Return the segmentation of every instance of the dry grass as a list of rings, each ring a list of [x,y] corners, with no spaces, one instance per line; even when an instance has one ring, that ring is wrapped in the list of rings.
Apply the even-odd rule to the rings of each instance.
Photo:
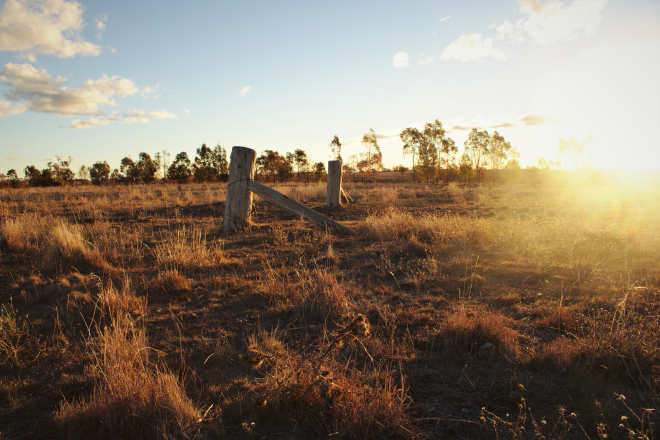
[[[182,381],[149,359],[153,354],[144,334],[131,319],[120,315],[114,319],[112,327],[106,327],[98,337],[90,342],[89,349],[92,362],[90,373],[94,380],[95,390],[90,398],[62,403],[54,416],[55,421],[64,432],[67,438],[95,438],[112,439],[193,438],[195,434],[195,424],[199,416],[198,411],[186,395]]]
[[[0,304],[0,370],[8,370],[15,367],[19,368],[34,360],[42,353],[45,345],[34,331],[29,322],[17,316],[13,307],[4,304]]]
[[[300,295],[300,301],[298,311],[300,318],[303,322],[310,323],[337,322],[347,315],[353,307],[348,294],[347,286],[343,283],[337,280],[336,276],[325,270],[317,270],[315,274],[315,285],[311,288],[303,289]]]
[[[335,236],[258,201],[251,231],[220,237],[225,185],[211,184],[23,189],[0,194],[0,436],[150,438],[469,438],[652,438],[658,425],[660,373],[660,188],[609,182],[577,186],[551,181],[536,185],[484,186],[347,183],[346,190],[354,202],[329,214],[358,232],[356,237]],[[325,203],[325,183],[309,185],[274,185],[284,193],[316,209]]]
[[[129,313],[136,315],[144,315],[146,307],[146,301],[144,297],[137,297],[132,289],[130,278],[124,278],[122,288],[118,289],[111,285],[102,289],[98,295],[98,301],[103,310],[115,315],[123,315]]]
[[[460,358],[463,354],[474,354],[486,344],[493,344],[495,348],[515,360],[519,353],[519,334],[513,329],[514,323],[511,319],[499,313],[482,308],[470,309],[464,307],[460,308],[444,317],[436,335],[437,344],[442,347],[444,357],[448,359]]]
[[[204,232],[194,228],[192,229],[184,227],[177,230],[168,238],[156,247],[155,253],[157,261],[160,267],[165,270],[202,270],[214,267],[220,264],[223,260],[222,242],[219,241],[207,242]]]
[[[59,265],[62,269],[74,268],[78,270],[94,269],[111,270],[111,268],[100,253],[87,241],[83,238],[81,227],[63,222],[58,222],[54,228],[49,232],[51,244],[49,254]]]

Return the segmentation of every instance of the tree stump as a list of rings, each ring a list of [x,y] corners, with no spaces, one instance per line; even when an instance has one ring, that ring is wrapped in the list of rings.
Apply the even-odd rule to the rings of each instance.
[[[336,208],[341,207],[341,196],[342,188],[341,190],[342,178],[341,172],[342,164],[340,160],[332,160],[328,162],[327,187],[326,206],[330,208]]]
[[[244,228],[249,225],[253,198],[253,194],[248,188],[248,183],[254,176],[254,171],[256,160],[256,151],[248,148],[238,146],[234,146],[231,151],[229,177],[227,185],[226,205],[223,226],[225,233],[230,233]]]

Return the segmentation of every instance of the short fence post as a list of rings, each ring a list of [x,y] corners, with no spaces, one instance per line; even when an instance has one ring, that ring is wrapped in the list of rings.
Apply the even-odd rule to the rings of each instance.
[[[339,160],[332,160],[328,162],[327,187],[326,206],[332,208],[340,207],[342,178],[341,174],[342,162]]]
[[[238,146],[234,146],[231,151],[229,176],[227,187],[226,203],[223,227],[225,233],[230,233],[248,226],[251,212],[253,196],[252,192],[248,188],[248,183],[254,176],[254,171],[256,159],[256,151],[248,148]]]

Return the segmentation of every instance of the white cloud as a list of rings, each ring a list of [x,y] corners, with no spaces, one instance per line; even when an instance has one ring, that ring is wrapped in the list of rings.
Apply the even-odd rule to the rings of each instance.
[[[497,27],[496,28],[497,34],[496,38],[499,40],[503,40],[513,32],[513,24],[507,20],[505,20],[505,22],[501,25]]]
[[[556,0],[552,0],[543,3],[539,0],[518,0],[521,12],[529,16],[522,25],[527,33],[538,43],[546,44],[558,41],[566,41],[576,38],[581,30],[586,35],[594,34],[597,26],[601,20],[600,12],[607,3],[607,0],[576,0],[568,6],[564,6],[563,2]]]
[[[162,88],[162,84],[158,83],[157,85],[153,87],[149,86],[144,87],[140,92],[140,95],[145,99],[152,95]],[[160,93],[157,95],[151,96],[151,97],[155,99],[161,97]]]
[[[186,117],[190,114],[190,110],[186,108],[185,110],[184,108],[184,112]]]
[[[251,91],[251,87],[248,85],[239,91],[240,96],[244,97],[245,96]]]
[[[135,110],[131,113],[123,115],[126,122],[131,123],[137,122],[144,123],[148,123],[152,119],[157,119],[161,120],[166,119],[178,119],[178,116],[164,109],[154,111],[147,113],[142,110]]]
[[[400,52],[395,55],[394,56],[392,62],[395,68],[399,68],[408,67],[409,65],[409,57],[408,53],[404,52]]]
[[[450,15],[446,15],[448,16],[442,18],[437,22],[443,22],[449,19],[450,17]]]
[[[26,110],[25,104],[15,105],[17,106],[12,107],[12,103],[8,101],[0,100],[0,117],[5,117],[22,113]]]
[[[495,29],[496,27],[496,22],[492,23],[494,24],[488,26],[488,29]]]
[[[435,59],[435,55],[433,55],[425,56],[424,54],[420,54],[420,64],[427,65],[432,63]]]
[[[474,61],[479,61],[483,58],[487,57],[491,57],[497,60],[505,61],[507,57],[506,53],[501,49],[493,46],[493,38],[487,38],[482,41],[482,34],[478,33],[463,35],[446,47],[441,54],[441,60],[457,59],[463,62]]]
[[[89,121],[81,120],[73,120],[69,126],[72,129],[83,129],[92,127],[97,126],[105,126],[115,122],[111,119],[99,120],[91,117]]]
[[[106,27],[107,15],[103,14],[104,15],[97,16],[95,20],[95,26],[98,31],[104,31]]]
[[[59,116],[66,115],[88,115],[98,116],[105,113],[99,108],[105,106],[116,106],[114,96],[130,96],[138,92],[138,88],[131,80],[117,76],[108,77],[105,73],[101,79],[95,80],[90,79],[79,86],[74,88],[69,88],[64,85],[68,79],[61,77],[54,78],[44,69],[38,70],[29,64],[20,64],[8,63],[0,74],[0,80],[10,88],[4,92],[8,99],[15,102],[26,102],[28,109],[39,112],[54,113]]]
[[[0,10],[0,51],[32,52],[38,54],[52,55],[61,58],[72,57],[76,55],[91,56],[99,55],[101,51],[100,47],[85,40],[79,35],[84,26],[82,17],[83,9],[79,3],[62,0],[6,0]]]
[[[515,25],[507,20],[501,25],[495,28],[497,33],[496,37],[498,41],[508,39],[510,43],[515,42],[523,42],[524,40],[521,29],[523,24],[523,19],[521,19]]]

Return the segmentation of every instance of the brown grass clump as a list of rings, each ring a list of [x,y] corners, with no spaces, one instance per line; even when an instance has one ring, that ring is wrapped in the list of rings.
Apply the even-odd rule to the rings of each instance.
[[[298,312],[302,321],[309,323],[317,323],[329,321],[337,321],[343,317],[353,308],[349,298],[347,286],[343,283],[338,281],[336,276],[325,270],[317,270],[315,274],[316,282],[312,288],[303,289],[301,293],[301,303]]]
[[[453,358],[468,352],[473,354],[486,343],[492,344],[503,353],[511,358],[515,358],[518,354],[518,343],[519,335],[512,327],[514,321],[499,312],[482,309],[469,310],[461,306],[455,311],[446,316],[436,334],[436,338],[444,348],[444,357]]]
[[[168,293],[184,291],[189,291],[191,288],[191,284],[189,280],[175,269],[170,269],[159,273],[155,283],[154,284],[154,289],[162,291],[164,293]]]
[[[563,337],[559,337],[549,343],[542,346],[536,356],[537,360],[554,364],[557,369],[561,371],[574,364],[584,353],[584,351],[580,345],[574,340]]]
[[[207,243],[205,235],[200,229],[184,227],[177,231],[161,244],[157,246],[155,251],[158,264],[162,268],[168,270],[177,270],[181,271],[190,270],[201,270],[211,268],[220,264],[223,260],[223,254],[221,242],[217,242]]]
[[[264,422],[274,419],[284,425],[289,425],[291,420],[295,420],[299,430],[307,434],[308,438],[323,438],[331,434],[337,435],[341,438],[358,439],[399,438],[410,436],[411,422],[405,413],[412,402],[407,394],[408,389],[403,378],[397,381],[391,371],[378,369],[366,374],[334,363],[318,371],[310,364],[295,359],[292,364],[275,371],[271,380],[258,386],[251,390],[257,403],[258,413]]]
[[[95,385],[95,391],[89,399],[76,402],[63,402],[55,414],[55,421],[68,438],[130,439],[163,438],[190,438],[194,436],[193,427],[198,418],[198,412],[186,395],[181,381],[149,360],[149,347],[143,331],[137,328],[130,318],[118,317],[113,320],[113,326],[105,329],[90,345],[92,360],[91,372]]]
[[[101,254],[87,241],[83,238],[80,226],[68,224],[60,220],[50,232],[51,238],[50,256],[63,267],[74,267],[77,269],[103,269],[107,270],[111,269],[110,265],[106,262]]]
[[[285,346],[280,339],[282,335],[278,328],[273,329],[269,332],[260,328],[256,333],[249,336],[247,341],[248,347],[247,353],[244,360],[256,365],[256,368],[261,367],[264,363],[268,366],[272,366],[281,358],[286,355],[286,351]]]
[[[146,302],[144,297],[137,297],[131,288],[130,279],[126,278],[121,289],[118,289],[111,285],[106,288],[103,288],[99,294],[99,302],[103,309],[111,313],[115,313],[122,314],[132,312],[137,315],[143,315],[146,307]]]
[[[281,339],[283,335],[276,329],[270,332],[261,329],[248,339],[248,352],[245,359],[259,367],[263,366],[268,369],[267,378],[248,387],[248,393],[243,395],[236,403],[240,408],[244,426],[250,431],[275,420],[285,427],[295,421],[295,431],[307,438],[318,438],[339,434],[341,438],[369,439],[374,438],[396,438],[409,436],[411,425],[406,412],[411,403],[403,374],[395,375],[387,369],[379,367],[362,372],[341,362],[335,362],[330,354],[347,339],[362,339],[370,336],[370,324],[363,315],[358,315],[353,321],[336,335],[330,344],[311,358],[304,359],[297,355],[289,353]]]
[[[49,225],[52,221],[52,218],[43,217],[35,214],[24,214],[16,218],[9,218],[4,220],[0,226],[0,248],[4,248],[14,252],[21,251],[33,250],[39,247],[44,242],[47,232],[50,228]]]

